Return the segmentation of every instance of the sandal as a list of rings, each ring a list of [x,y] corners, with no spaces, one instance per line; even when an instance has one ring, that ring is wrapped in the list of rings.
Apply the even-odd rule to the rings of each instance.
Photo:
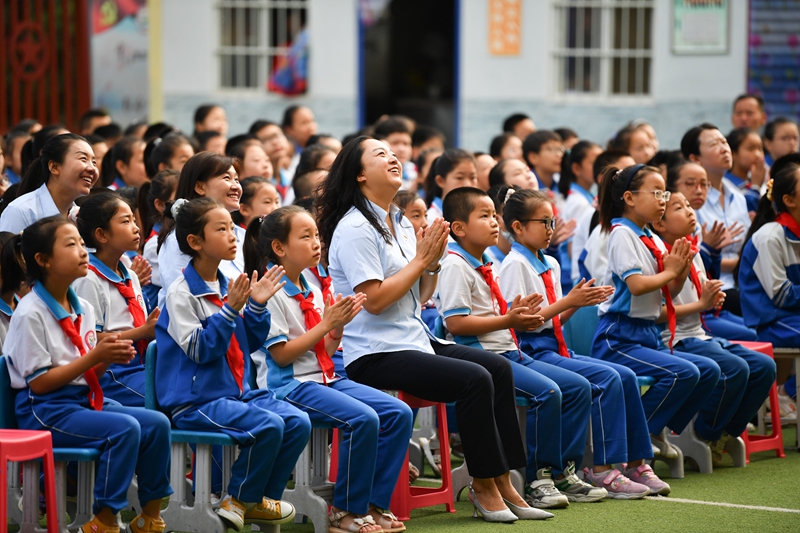
[[[374,505],[370,505],[370,514],[377,524],[382,527],[384,533],[399,533],[405,531],[406,529],[405,525],[400,521],[397,518],[392,512],[386,509],[382,509]],[[401,524],[400,526],[392,528],[394,522]]]
[[[342,511],[334,512],[332,506],[329,512],[329,520],[330,524],[329,529],[329,533],[362,533],[361,529],[365,527],[378,525],[371,514],[367,514],[359,517],[356,515],[348,511]],[[341,528],[341,519],[349,515],[353,516],[351,524],[345,529]],[[370,533],[381,533],[381,529],[377,529]]]
[[[418,478],[419,478],[420,474],[419,470],[410,462],[408,463],[409,473],[409,482],[412,483]]]

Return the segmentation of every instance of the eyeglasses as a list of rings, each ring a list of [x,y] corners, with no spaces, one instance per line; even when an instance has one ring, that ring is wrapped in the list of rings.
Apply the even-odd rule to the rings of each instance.
[[[520,220],[521,223],[536,222],[542,222],[546,230],[554,230],[556,226],[556,222],[557,222],[555,218],[546,218],[544,219],[524,219]]]
[[[545,146],[541,148],[541,151],[546,152],[556,153],[560,153],[562,154],[566,152],[566,149],[562,146]]]
[[[776,138],[775,140],[781,142],[785,142],[798,143],[800,140],[799,136],[793,136],[789,135],[791,136],[784,136]]]
[[[710,185],[709,181],[700,181],[692,179],[688,179],[680,184],[694,190],[698,185],[701,189],[705,190],[709,189]]]
[[[636,193],[653,193],[657,201],[665,200],[664,201],[669,201],[671,195],[671,191],[653,190],[638,190],[629,192]]]

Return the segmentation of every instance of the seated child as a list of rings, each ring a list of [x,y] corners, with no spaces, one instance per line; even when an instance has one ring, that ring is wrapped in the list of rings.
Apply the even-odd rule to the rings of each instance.
[[[411,410],[405,403],[383,392],[349,380],[336,374],[331,356],[339,346],[344,327],[361,311],[365,296],[359,293],[346,298],[327,296],[304,279],[303,270],[317,266],[321,248],[315,222],[308,212],[297,206],[281,207],[263,220],[251,222],[245,241],[246,270],[264,272],[268,266],[279,265],[284,268],[284,286],[268,303],[271,319],[271,328],[264,347],[252,354],[258,370],[257,380],[260,388],[269,388],[275,395],[308,414],[313,423],[333,425],[342,431],[338,473],[330,515],[331,531],[355,531],[363,533],[375,530],[376,524],[386,531],[400,532],[406,529],[388,509],[399,472],[404,463],[412,428]]]
[[[124,405],[134,407],[144,407],[145,397],[145,383],[144,358],[148,343],[155,335],[155,325],[159,315],[157,307],[148,317],[138,278],[130,273],[120,259],[126,251],[139,249],[139,230],[134,221],[134,216],[129,206],[117,193],[104,192],[89,197],[83,204],[77,218],[77,224],[84,242],[96,251],[89,254],[89,274],[76,280],[73,286],[76,293],[90,304],[94,311],[98,339],[119,332],[119,338],[133,340],[137,353],[137,358],[128,364],[112,364],[100,380],[105,395]]]
[[[596,486],[604,488],[610,498],[627,499],[641,498],[650,493],[665,495],[671,491],[669,485],[659,479],[645,461],[653,456],[637,378],[631,370],[618,364],[604,362],[570,352],[564,340],[562,326],[579,307],[595,306],[607,300],[615,290],[608,286],[592,286],[594,280],[580,280],[568,294],[562,298],[558,262],[543,253],[554,233],[555,220],[552,201],[539,191],[509,191],[502,216],[513,232],[515,242],[500,271],[500,285],[504,298],[510,299],[522,294],[538,293],[546,295],[545,307],[539,312],[546,322],[535,330],[519,332],[520,347],[538,361],[552,365],[583,377],[590,383],[592,394],[592,430],[594,449],[594,468],[585,470],[586,479]],[[569,495],[569,484],[557,481],[555,486]],[[614,463],[628,463],[622,472],[613,468]]]
[[[709,336],[703,328],[701,312],[720,307],[725,295],[721,290],[723,281],[708,279],[699,253],[693,245],[694,258],[689,265],[688,282],[684,283],[681,291],[673,299],[677,323],[674,342],[676,349],[712,359],[721,367],[721,377],[713,392],[700,410],[694,424],[695,431],[703,439],[710,442],[715,461],[719,463],[725,443],[730,436],[737,437],[745,430],[750,420],[754,418],[767,397],[776,376],[776,365],[772,358],[721,338]],[[666,210],[661,220],[653,222],[652,226],[662,239],[668,251],[677,240],[692,234],[697,224],[696,215],[683,194],[674,191],[667,203]],[[670,330],[662,330],[662,341],[669,342]]]
[[[271,269],[258,282],[255,272],[251,281],[245,274],[229,281],[219,270],[219,262],[233,260],[238,249],[231,215],[221,202],[208,198],[199,198],[189,202],[179,200],[176,204],[175,234],[181,252],[192,257],[184,272],[168,289],[164,309],[155,328],[159,351],[156,392],[160,406],[171,414],[173,424],[179,429],[224,432],[237,441],[240,453],[232,468],[227,494],[216,512],[237,531],[241,531],[246,523],[279,524],[291,521],[296,512],[289,502],[279,501],[293,468],[309,437],[311,428],[307,415],[265,390],[251,390],[249,386],[249,355],[252,347],[262,346],[270,327],[270,316],[265,303],[283,286],[278,282],[284,271],[279,267]]]
[[[119,533],[115,514],[129,507],[127,493],[133,474],[137,476],[142,513],[127,527],[132,532],[164,532],[166,526],[160,515],[162,499],[172,493],[169,482],[170,446],[170,422],[162,413],[122,405],[113,401],[105,401],[99,380],[110,364],[127,364],[137,355],[130,340],[123,340],[118,332],[98,340],[95,331],[96,322],[92,306],[78,296],[69,285],[88,274],[90,261],[77,228],[64,217],[54,216],[40,219],[11,241],[19,245],[33,289],[20,302],[12,319],[4,347],[12,386],[20,391],[15,398],[15,410],[20,429],[51,431],[54,447],[97,448],[101,450],[94,487],[94,517],[80,529],[84,533]]]
[[[589,387],[586,380],[554,366],[536,361],[527,353],[519,349],[514,331],[531,331],[542,325],[543,319],[536,314],[541,295],[528,293],[515,295],[509,307],[500,291],[495,270],[485,254],[486,249],[497,242],[499,231],[493,203],[486,193],[477,188],[461,188],[449,193],[444,202],[445,219],[451,223],[451,234],[455,242],[449,245],[448,254],[442,262],[442,273],[439,282],[440,311],[455,342],[504,355],[511,361],[517,392],[531,401],[527,416],[527,478],[530,484],[526,491],[526,500],[531,506],[541,508],[566,507],[570,501],[595,501],[606,497],[606,490],[591,487],[574,475],[574,462],[579,464],[583,456],[589,410]],[[551,469],[563,472],[562,492],[553,485]],[[541,428],[550,429],[546,434]]]

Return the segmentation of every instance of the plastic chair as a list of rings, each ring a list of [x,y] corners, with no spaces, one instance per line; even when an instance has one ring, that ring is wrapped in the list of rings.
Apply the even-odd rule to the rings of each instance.
[[[211,488],[212,446],[223,446],[223,487],[227,487],[237,445],[234,439],[223,433],[180,430],[173,428],[171,434],[172,438],[170,479],[173,490],[167,508],[162,511],[162,518],[168,524],[170,529],[190,533],[227,533],[227,526],[215,512],[211,500]],[[155,341],[149,344],[146,355],[145,405],[148,409],[159,410],[155,388],[156,377],[157,349]],[[187,444],[196,444],[195,473],[194,471],[195,493],[193,501],[190,500],[190,489],[185,477],[185,468],[187,453]],[[279,526],[264,526],[260,530],[279,532]]]
[[[92,448],[52,448],[54,467],[55,494],[52,498],[56,503],[55,515],[58,519],[53,521],[61,532],[78,528],[91,519],[92,515],[94,477],[94,466],[100,455],[100,450]],[[8,505],[8,515],[21,525],[21,532],[42,531],[38,526],[39,464],[31,461],[24,464],[23,476],[25,480],[32,480],[33,486],[24,493],[19,486],[18,466],[12,462],[8,470],[10,479],[7,486],[10,491],[0,505]],[[0,359],[0,428],[9,429],[17,429],[17,424],[14,402],[15,391],[11,386],[6,359],[3,355]],[[66,462],[78,462],[77,501],[74,507],[66,508]],[[69,525],[64,523],[64,518],[68,511],[73,520]],[[23,513],[19,513],[18,502],[24,496]],[[53,516],[49,505],[51,497],[47,493],[48,505],[47,511],[49,516]]]
[[[795,374],[800,374],[800,347],[773,347],[773,354],[776,359],[785,358],[789,358],[793,359]],[[797,451],[800,451],[800,418],[793,419],[785,419],[781,420],[781,423],[794,424],[796,433],[796,443]],[[800,400],[795,399],[795,407],[800,406]]]
[[[590,356],[593,341],[596,329],[599,322],[598,310],[597,306],[579,308],[563,326],[563,330],[565,341],[568,347],[574,352],[581,355]]]
[[[391,509],[401,522],[409,519],[411,509],[444,504],[448,512],[455,513],[450,457],[445,451],[449,451],[449,437],[446,412],[446,404],[426,401],[400,391],[397,397],[413,408],[421,408],[435,405],[437,409],[438,433],[442,450],[441,459],[442,485],[436,488],[410,486],[407,469],[402,468],[391,501]],[[404,465],[408,462],[408,454]]]
[[[763,435],[749,435],[747,429],[742,433],[741,437],[745,445],[745,452],[746,462],[750,463],[750,454],[763,451],[775,450],[777,457],[782,458],[786,457],[784,450],[778,395],[777,388],[777,383],[773,383],[769,393],[769,398],[771,414],[771,430],[769,434]],[[768,356],[774,359],[773,347],[771,343],[765,342],[731,341],[735,343]]]

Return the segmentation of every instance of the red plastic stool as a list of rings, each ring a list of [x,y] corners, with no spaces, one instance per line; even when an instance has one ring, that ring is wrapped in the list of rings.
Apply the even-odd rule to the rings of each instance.
[[[750,463],[750,454],[763,451],[775,450],[777,458],[785,458],[778,395],[777,388],[777,384],[773,383],[769,395],[772,425],[771,432],[766,435],[749,435],[746,429],[741,436],[745,444],[745,450],[746,462]],[[773,348],[772,344],[768,342],[730,341],[768,356],[774,359]]]
[[[8,462],[26,462],[41,458],[43,463],[45,483],[46,509],[48,518],[47,523],[47,533],[58,533],[57,506],[54,461],[51,433],[46,431],[18,430],[0,430],[0,528],[5,529],[8,518],[8,489],[7,476]],[[24,484],[23,492],[33,494],[38,494],[38,476],[26,475],[23,480]],[[35,509],[24,509],[22,526],[29,524],[38,528],[38,505]]]
[[[401,391],[397,397],[413,408],[421,408],[435,406],[437,410],[438,436],[441,447],[441,465],[442,483],[440,487],[426,487],[410,486],[407,467],[402,468],[396,484],[391,502],[391,509],[401,522],[409,520],[412,509],[444,504],[448,513],[455,513],[453,489],[451,474],[449,438],[447,423],[446,404],[423,400]],[[408,452],[404,463],[404,466],[408,464]]]

